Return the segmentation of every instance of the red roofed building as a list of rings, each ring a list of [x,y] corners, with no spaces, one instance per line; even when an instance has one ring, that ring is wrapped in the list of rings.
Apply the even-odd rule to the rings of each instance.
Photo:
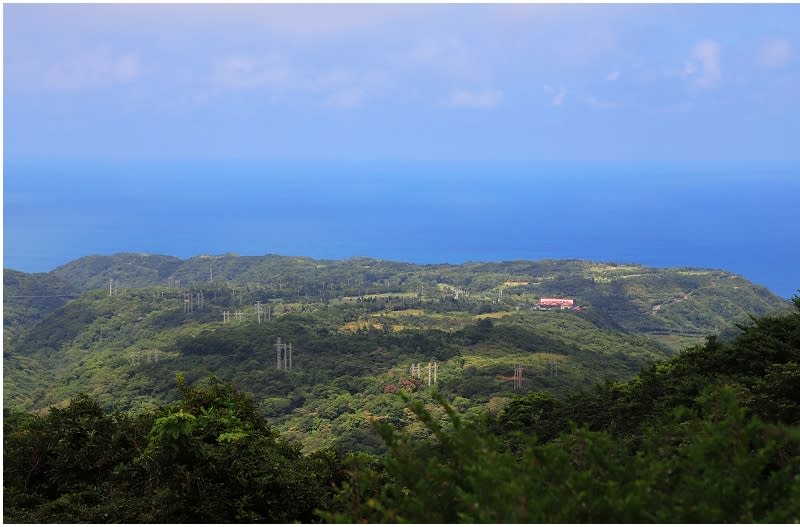
[[[543,306],[554,307],[574,307],[574,299],[550,298],[541,298],[539,305]]]

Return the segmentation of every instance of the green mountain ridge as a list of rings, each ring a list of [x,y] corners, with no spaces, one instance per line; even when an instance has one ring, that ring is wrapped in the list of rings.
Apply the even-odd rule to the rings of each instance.
[[[6,347],[18,330],[33,324],[45,315],[63,305],[70,299],[78,297],[78,291],[67,281],[50,273],[25,273],[18,271],[6,269],[3,274],[4,311],[3,315],[4,343]]]
[[[133,253],[121,253],[109,256],[87,256],[59,267],[51,272],[78,290],[107,289],[111,280],[117,289],[164,286],[203,287],[211,281],[242,285],[244,290],[258,289],[266,292],[269,297],[310,302],[346,297],[394,293],[412,293],[431,298],[436,292],[451,293],[458,289],[473,297],[493,301],[500,293],[519,301],[518,305],[530,306],[543,296],[573,296],[580,304],[599,308],[597,322],[618,329],[647,333],[660,337],[676,350],[686,344],[680,336],[696,337],[719,332],[738,321],[790,305],[761,286],[755,285],[744,278],[721,270],[688,268],[662,269],[633,264],[609,264],[578,260],[509,261],[496,263],[468,262],[460,265],[442,264],[413,264],[360,257],[346,260],[317,260],[306,257],[277,256],[204,255],[183,260],[170,256]]]
[[[3,520],[12,523],[191,523],[204,522],[471,523],[797,523],[800,516],[800,403],[796,387],[800,378],[800,297],[794,298],[794,313],[754,318],[728,344],[713,338],[652,365],[627,381],[612,380],[556,396],[547,391],[531,391],[513,397],[505,408],[466,416],[456,408],[459,398],[407,386],[393,398],[403,400],[406,422],[391,422],[374,414],[369,422],[387,452],[374,456],[359,448],[351,454],[325,448],[301,453],[298,442],[270,426],[254,398],[214,377],[186,386],[184,374],[175,375],[179,394],[172,403],[131,413],[105,410],[92,398],[82,394],[40,416],[4,410]],[[317,429],[325,426],[330,408],[318,410]],[[369,447],[369,437],[358,437],[360,447]]]
[[[176,398],[175,372],[183,372],[189,382],[214,374],[252,394],[275,428],[310,451],[330,446],[348,450],[380,450],[383,446],[369,423],[378,418],[401,428],[414,426],[394,392],[403,387],[429,400],[434,389],[448,395],[459,410],[473,416],[483,411],[499,411],[515,393],[515,367],[523,370],[520,389],[561,393],[590,386],[608,377],[630,378],[645,367],[708,335],[729,330],[749,316],[790,309],[788,303],[742,278],[723,271],[690,269],[656,269],[635,265],[598,264],[579,260],[421,265],[362,258],[340,261],[270,255],[262,257],[202,256],[185,260],[159,255],[121,254],[79,259],[42,276],[6,273],[16,280],[33,280],[45,292],[84,291],[78,298],[60,297],[61,305],[48,304],[19,324],[12,324],[4,354],[4,406],[29,412],[63,404],[80,392],[87,392],[108,409],[148,409]],[[584,311],[535,311],[541,297],[573,297]],[[290,372],[277,366],[275,344],[278,337],[294,346],[294,367]],[[6,297],[5,313],[14,313],[20,304],[15,297]],[[428,363],[437,367],[436,383],[428,386]]]

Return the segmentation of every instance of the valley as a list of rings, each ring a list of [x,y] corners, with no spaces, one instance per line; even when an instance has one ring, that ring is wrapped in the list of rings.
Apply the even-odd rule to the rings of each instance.
[[[662,269],[571,260],[421,265],[362,258],[340,261],[270,255],[262,257],[204,256],[184,260],[160,255],[120,254],[83,258],[38,276],[6,270],[4,332],[4,407],[22,411],[43,411],[51,405],[62,406],[83,391],[109,410],[134,411],[152,409],[177,397],[175,375],[181,371],[188,383],[213,375],[253,395],[260,409],[275,428],[310,452],[328,447],[379,452],[384,448],[371,424],[377,419],[401,428],[413,426],[403,400],[395,394],[399,386],[431,405],[434,392],[445,394],[459,411],[469,416],[501,411],[516,394],[542,390],[557,394],[589,388],[608,378],[628,379],[648,365],[667,358],[712,334],[735,335],[735,323],[748,320],[748,316],[788,311],[791,305],[741,277],[717,270]],[[277,340],[292,344],[292,369],[276,364]],[[540,310],[541,300],[571,299],[581,310]],[[436,368],[436,383],[428,381],[428,365]],[[413,374],[412,365],[420,365],[422,373]]]

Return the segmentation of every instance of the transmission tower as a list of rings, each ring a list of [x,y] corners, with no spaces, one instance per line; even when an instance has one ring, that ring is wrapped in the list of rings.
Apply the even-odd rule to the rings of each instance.
[[[275,344],[276,350],[276,361],[277,369],[290,371],[292,368],[292,363],[293,347],[291,343],[286,343],[282,342],[280,337],[278,337]]]
[[[514,383],[514,389],[517,390],[522,388],[523,374],[523,369],[521,365],[517,365],[514,369],[514,373],[513,377]]]
[[[558,362],[556,361],[550,361],[549,365],[550,367],[550,373],[553,377],[558,375]]]

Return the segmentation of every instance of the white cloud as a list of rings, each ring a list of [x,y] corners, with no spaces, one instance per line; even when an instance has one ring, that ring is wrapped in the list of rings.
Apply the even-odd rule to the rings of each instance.
[[[494,107],[502,101],[504,92],[497,90],[472,91],[466,90],[459,90],[451,93],[446,102],[448,106],[464,108],[473,108],[482,109]]]
[[[617,81],[620,77],[621,75],[619,71],[612,71],[607,74],[606,79],[606,80],[611,81]]]
[[[294,5],[273,4],[268,6],[247,6],[241,9],[251,9],[253,19],[264,26],[269,32],[310,39],[339,36],[373,28],[393,16],[397,16],[396,7],[357,5],[332,4]],[[222,9],[229,9],[229,5]]]
[[[348,85],[354,83],[354,75],[348,71],[340,69],[327,71],[314,77],[306,84],[309,90],[326,90],[338,88],[344,85]]]
[[[230,88],[251,88],[267,86],[277,87],[287,84],[290,79],[291,73],[287,65],[277,57],[269,57],[265,59],[258,59],[242,56],[231,56],[217,63],[214,68],[213,77],[217,83]]]
[[[373,96],[388,86],[389,80],[385,72],[377,71],[357,72],[341,69],[336,69],[319,74],[305,81],[297,88],[307,92],[323,96],[325,104],[336,108],[353,108],[361,105],[369,96]]]
[[[565,101],[567,93],[567,90],[563,87],[556,89],[548,85],[545,85],[544,88],[545,93],[553,94],[551,101],[551,105],[557,107],[562,106]]]
[[[257,58],[246,56],[232,56],[216,63],[212,70],[211,81],[217,86],[212,95],[217,96],[224,90],[237,89],[261,89],[260,95],[269,95],[268,100],[275,102],[290,95],[305,98],[308,103],[340,109],[359,107],[367,100],[384,91],[391,83],[386,72],[377,70],[355,71],[341,68],[319,71],[299,68],[278,55]]]
[[[412,48],[396,59],[401,66],[409,67],[413,69],[424,69],[439,74],[461,77],[473,77],[477,74],[476,67],[468,49],[461,39],[451,36],[442,36],[435,38],[426,38],[420,41]]]
[[[707,90],[715,88],[720,82],[722,75],[720,60],[721,51],[721,47],[719,43],[713,40],[704,40],[696,44],[692,50],[689,57],[680,75],[698,89]]]
[[[82,54],[66,61],[49,66],[44,73],[43,86],[51,89],[72,91],[103,88],[113,85],[128,83],[136,79],[141,73],[141,67],[137,55],[132,53],[120,55],[114,55],[107,50],[100,50]]]
[[[618,108],[620,105],[615,102],[598,98],[594,96],[588,96],[583,98],[583,102],[588,106],[593,109],[598,110],[602,110]]]
[[[386,24],[397,24],[397,20],[407,20],[426,12],[426,8],[401,5],[343,4],[239,3],[219,3],[152,3],[145,5],[133,3],[107,3],[76,6],[72,4],[59,7],[56,15],[36,22],[47,29],[60,30],[65,26],[85,31],[94,31],[101,24],[110,31],[123,34],[133,31],[137,33],[145,32],[161,36],[170,32],[182,33],[187,30],[197,30],[199,34],[214,32],[222,28],[229,28],[235,33],[257,31],[275,36],[309,40],[327,39],[372,31],[378,31]],[[46,11],[53,12],[56,8],[48,6]]]
[[[682,101],[684,102],[673,103],[661,108],[661,111],[671,114],[679,114],[691,112],[694,108],[694,104],[690,101]]]
[[[790,42],[785,39],[777,39],[766,43],[761,46],[758,52],[758,61],[760,65],[773,68],[787,65],[791,59],[792,53],[792,47]]]
[[[330,96],[327,100],[328,105],[338,108],[351,108],[359,106],[362,102],[363,92],[357,88],[348,88],[339,91]]]

